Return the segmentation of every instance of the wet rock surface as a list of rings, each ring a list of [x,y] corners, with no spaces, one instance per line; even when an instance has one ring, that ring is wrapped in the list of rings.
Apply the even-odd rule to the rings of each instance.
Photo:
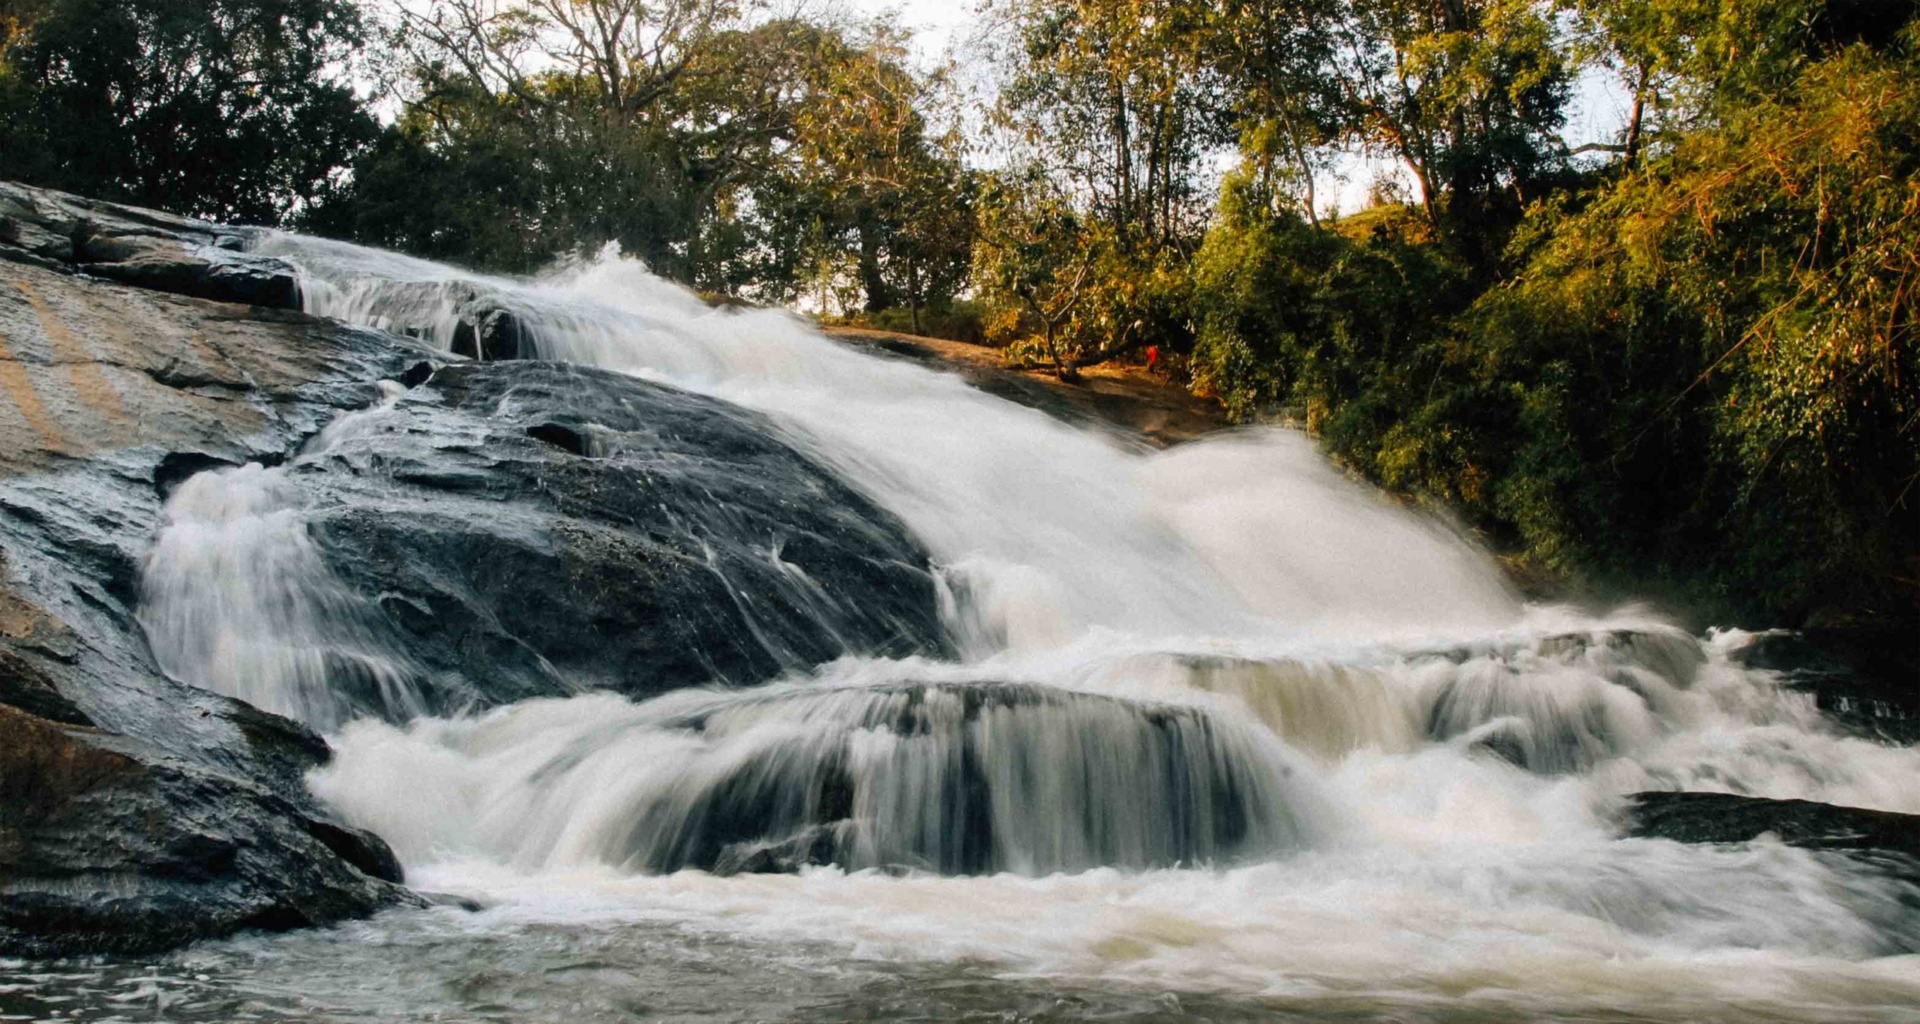
[[[17,260],[0,263],[0,909],[0,951],[37,953],[153,949],[249,927],[284,927],[337,920],[411,898],[389,878],[374,877],[333,848],[358,848],[363,865],[377,865],[385,844],[337,825],[307,794],[300,779],[328,756],[326,745],[304,727],[167,678],[155,668],[133,616],[140,561],[160,522],[161,494],[170,466],[240,462],[281,452],[343,410],[372,400],[371,381],[405,365],[405,356],[376,336],[273,311],[210,303],[98,282]]]
[[[0,258],[55,269],[66,269],[150,289],[215,300],[291,310],[301,307],[296,270],[283,260],[245,252],[254,232],[0,181]]]
[[[31,955],[80,951],[142,952],[246,928],[280,930],[361,916],[407,898],[383,842],[319,817],[306,800],[174,758],[135,737],[64,725],[0,704],[0,935],[0,949]]]
[[[1920,887],[1920,816],[1799,800],[1777,800],[1708,792],[1644,792],[1629,797],[1625,822],[1628,836],[1668,839],[1689,843],[1743,843],[1768,834],[1789,845],[1833,853]],[[1911,891],[1905,913],[1920,912],[1920,890]]]
[[[1541,774],[1574,774],[1624,750],[1641,712],[1656,714],[1666,705],[1665,695],[1692,686],[1706,660],[1693,638],[1676,631],[1620,629],[1551,635],[1532,642],[1467,645],[1416,656],[1416,660],[1458,666],[1431,689],[1423,715],[1425,737],[1437,741],[1467,741],[1471,748]]]
[[[639,697],[709,681],[744,685],[850,654],[939,654],[946,650],[928,561],[899,523],[781,442],[766,419],[714,400],[606,371],[551,362],[445,365],[354,436],[294,466],[293,478],[316,498],[315,538],[330,568],[357,594],[377,595],[384,621],[375,626],[412,665],[429,711],[445,712],[593,688]]]
[[[155,666],[134,618],[140,561],[159,526],[164,491],[197,468],[277,457],[342,411],[374,400],[374,380],[400,372],[417,356],[382,337],[265,306],[210,302],[166,292],[287,305],[298,303],[283,270],[223,249],[235,239],[210,225],[0,183],[0,951],[43,954],[93,950],[144,951],[249,927],[279,928],[334,921],[409,899],[382,841],[337,824],[305,791],[302,776],[329,756],[325,742],[303,726],[165,677]],[[141,283],[139,290],[101,280],[110,276]]]
[[[661,873],[696,867],[722,874],[792,872],[809,865],[963,874],[1017,873],[1038,875],[1103,867],[1138,869],[1229,863],[1248,855],[1270,855],[1298,844],[1300,827],[1275,797],[1290,772],[1234,727],[1199,708],[1137,701],[1021,683],[969,682],[756,692],[661,724],[669,731],[699,735],[727,752],[693,765],[674,789],[674,798],[636,806],[626,844],[629,865]],[[755,728],[774,719],[809,723],[805,735]]]
[[[1826,631],[1772,631],[1760,634],[1733,655],[1735,662],[1747,667],[1778,672],[1787,686],[1813,695],[1820,710],[1858,734],[1897,744],[1920,744],[1920,639],[1908,634]]]
[[[164,501],[198,473],[255,462],[289,468],[328,503],[312,527],[334,569],[381,600],[395,639],[450,706],[480,705],[598,685],[639,693],[714,679],[745,681],[850,650],[927,651],[941,644],[926,561],[896,524],[769,435],[764,420],[631,379],[536,363],[472,367],[401,337],[305,317],[286,264],[245,254],[245,232],[0,182],[0,955],[148,951],[237,930],[320,924],[414,901],[385,842],[335,821],[305,790],[304,775],[329,757],[328,745],[308,727],[169,677],[158,667],[138,619],[143,561],[165,521]],[[405,427],[303,462],[296,454],[331,421],[382,400],[382,379],[416,388],[396,406]],[[476,320],[476,355],[502,357],[516,329],[509,317]]]

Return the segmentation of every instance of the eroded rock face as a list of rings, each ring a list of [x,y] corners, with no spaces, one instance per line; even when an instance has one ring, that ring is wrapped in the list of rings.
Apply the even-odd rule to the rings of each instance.
[[[161,486],[186,463],[221,464],[276,457],[342,411],[373,401],[375,379],[401,372],[420,356],[384,337],[273,309],[210,302],[89,279],[74,264],[146,261],[156,247],[214,246],[218,240],[190,222],[117,208],[109,221],[98,204],[0,184],[0,688],[0,954],[154,949],[247,927],[285,927],[340,919],[413,898],[401,887],[385,844],[337,824],[306,792],[302,776],[329,756],[325,743],[303,726],[165,677],[154,664],[133,616],[140,562],[161,521]]]
[[[150,289],[203,298],[290,310],[301,308],[297,272],[283,260],[246,253],[250,231],[0,181],[0,249],[5,258],[53,269],[69,269]]]
[[[156,668],[133,617],[140,560],[161,520],[161,490],[189,468],[276,457],[340,412],[373,401],[375,379],[400,372],[419,356],[388,338],[257,305],[218,304],[165,291],[288,305],[298,300],[272,268],[228,252],[212,226],[0,183],[0,660],[0,952],[23,953],[152,949],[244,928],[280,928],[338,920],[411,899],[383,842],[332,821],[300,783],[329,753],[311,729],[169,679]],[[137,280],[148,289],[110,284],[99,277]]]
[[[133,617],[139,561],[159,524],[163,468],[183,458],[234,462],[280,452],[341,410],[372,400],[370,380],[407,359],[382,339],[300,318],[95,283],[16,261],[0,263],[0,908],[0,951],[36,953],[154,949],[238,929],[328,922],[408,899],[379,840],[345,831],[305,792],[301,777],[328,756],[324,742],[302,726],[166,678],[155,668]]]
[[[599,686],[637,695],[717,679],[744,683],[851,651],[901,654],[942,648],[927,560],[896,523],[770,434],[768,422],[720,403],[612,374],[534,362],[476,366],[397,336],[323,321],[281,308],[298,302],[283,265],[244,254],[244,236],[212,225],[0,183],[0,955],[149,950],[245,928],[318,924],[413,900],[385,843],[338,823],[306,790],[303,777],[330,754],[313,729],[163,673],[141,622],[143,566],[166,521],[165,501],[203,472],[258,463],[277,467],[319,501],[309,528],[330,569],[372,607],[437,709],[467,708]],[[392,397],[395,428],[300,455],[329,422]],[[476,355],[504,357],[516,327],[506,319],[475,335]]]
[[[374,429],[295,466],[293,476],[322,509],[312,531],[329,566],[356,593],[378,596],[393,635],[431,693],[428,710],[445,711],[588,689],[609,689],[636,697],[713,681],[744,685],[850,654],[902,656],[946,651],[928,561],[898,522],[781,442],[764,418],[718,401],[604,370],[542,362],[446,365],[398,401]]]

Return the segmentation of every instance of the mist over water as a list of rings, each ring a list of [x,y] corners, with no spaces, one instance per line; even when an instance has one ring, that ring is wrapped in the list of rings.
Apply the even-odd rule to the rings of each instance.
[[[1490,558],[1452,528],[1354,483],[1289,430],[1243,430],[1153,453],[974,391],[956,377],[845,349],[783,313],[718,311],[612,254],[531,283],[496,279],[344,244],[271,234],[259,246],[302,267],[309,312],[412,333],[446,349],[476,308],[509,311],[543,357],[620,370],[766,412],[794,444],[903,521],[933,557],[958,660],[845,658],[750,690],[688,687],[644,703],[602,694],[529,701],[470,716],[430,717],[405,689],[407,654],[379,632],[311,550],[297,481],[259,466],[201,474],[177,489],[143,578],[142,621],[167,672],[327,729],[338,756],[310,782],[341,814],[392,842],[416,886],[474,896],[491,907],[478,915],[359,926],[456,946],[560,928],[576,943],[637,922],[828,962],[939,967],[1018,984],[1166,989],[1281,1014],[1477,1019],[1573,1013],[1629,1019],[1920,1019],[1920,892],[1848,860],[1763,841],[1720,848],[1618,838],[1621,798],[1644,789],[1710,790],[1920,813],[1920,752],[1842,735],[1801,695],[1729,658],[1750,637],[1732,630],[1697,639],[1637,609],[1605,616],[1522,604]],[[403,414],[385,404],[344,418],[307,449],[318,454]]]

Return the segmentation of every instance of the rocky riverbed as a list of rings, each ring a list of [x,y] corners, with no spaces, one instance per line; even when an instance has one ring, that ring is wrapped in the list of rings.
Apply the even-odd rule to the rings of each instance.
[[[530,359],[529,326],[476,290],[460,298],[457,323],[348,324],[305,314],[298,266],[258,250],[256,233],[0,183],[0,956],[151,951],[250,929],[286,930],[423,904],[387,843],[314,797],[306,780],[335,756],[321,733],[355,717],[393,726],[598,689],[641,700],[693,683],[743,687],[857,657],[916,665],[957,658],[948,585],[916,532],[825,460],[809,437],[721,398],[606,369]],[[1138,843],[1087,815],[1100,863],[1160,867],[1239,845],[1261,803],[1216,751],[1225,727],[1199,711],[938,677],[897,691],[918,697],[837,727],[826,746],[764,746],[832,781],[762,815],[804,825],[800,845],[756,844],[764,794],[727,781],[701,789],[683,846],[646,864],[786,871],[808,863],[893,867],[850,841],[852,762],[874,746],[951,734],[952,754],[926,758],[928,779],[978,827],[949,844],[933,824],[901,846],[934,866],[970,874],[1028,862],[983,851],[1031,824],[982,811],[1062,753],[1054,732],[1017,733],[1020,772],[990,778],[978,724],[1036,713],[1112,723],[1154,765],[1196,756],[1216,771],[1141,777],[1134,794],[1177,793],[1232,814]],[[1611,733],[1610,704],[1690,688],[1702,654],[1672,655],[1627,633],[1396,655],[1410,673],[1454,673],[1422,695],[1425,719],[1385,717],[1409,738],[1541,777],[1584,770],[1638,741]],[[1920,829],[1909,815],[1757,796],[1733,792],[1635,794],[1619,814],[1619,833],[1732,846],[1769,836],[1911,879]],[[1737,657],[1816,697],[1828,732],[1890,747],[1913,742],[1913,680],[1862,673],[1789,637],[1761,636]],[[1047,389],[982,383],[1066,419],[1106,418],[1164,445],[1206,427],[1172,406],[1064,401]],[[1179,671],[1214,681],[1294,672],[1365,690],[1374,668],[1188,658]],[[1568,711],[1498,690],[1499,679],[1546,667],[1601,695]],[[240,581],[257,617],[207,621],[191,598]],[[950,689],[959,709],[943,727],[919,708]],[[643,726],[699,734],[709,725],[654,715]],[[306,559],[302,591],[286,589],[287,551]],[[182,680],[188,666],[217,676],[214,689]],[[1089,867],[1056,849],[1033,864]],[[799,718],[828,701],[787,700]],[[263,632],[299,640],[260,649]],[[1287,723],[1318,709],[1286,704]]]
[[[329,757],[328,745],[306,725],[171,678],[138,618],[143,562],[170,521],[168,503],[195,474],[271,466],[326,514],[312,532],[321,558],[355,602],[307,624],[316,670],[349,692],[368,670],[354,661],[355,631],[390,633],[408,649],[405,707],[359,692],[349,701],[395,717],[606,687],[642,697],[690,674],[744,684],[850,652],[902,654],[944,651],[926,559],[895,521],[776,439],[752,413],[623,375],[546,363],[472,363],[403,336],[305,316],[291,265],[246,253],[247,232],[0,183],[0,895],[0,952],[36,954],[156,949],[241,929],[323,924],[414,901],[383,841],[338,822],[308,794],[302,777]],[[375,430],[316,454],[303,451],[336,419],[377,406],[395,393],[405,429]],[[787,594],[855,590],[868,599],[824,619]],[[170,642],[232,645],[245,638],[198,634],[190,622]],[[230,549],[241,536],[231,520],[212,524],[215,548]],[[775,522],[787,543],[769,552]]]

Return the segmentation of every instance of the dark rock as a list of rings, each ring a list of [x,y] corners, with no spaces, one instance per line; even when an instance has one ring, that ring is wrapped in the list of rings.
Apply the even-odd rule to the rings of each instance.
[[[1920,640],[1907,634],[1824,631],[1772,631],[1756,635],[1750,643],[1731,654],[1732,660],[1749,668],[1779,672],[1785,685],[1813,695],[1820,710],[1858,734],[1900,744],[1920,743]]]
[[[394,883],[403,883],[405,879],[404,868],[385,842],[371,832],[322,820],[307,820],[306,825],[308,833],[345,861],[372,878]]]
[[[44,266],[67,264],[85,273],[151,289],[213,300],[291,310],[301,308],[297,270],[283,260],[247,253],[245,236],[212,224],[13,184],[0,182],[0,249],[36,259]]]
[[[427,361],[421,361],[410,366],[398,379],[399,383],[408,388],[417,387],[429,380],[437,368],[434,363]]]
[[[711,681],[752,683],[851,653],[894,656],[942,653],[946,648],[928,561],[898,522],[783,443],[767,420],[724,403],[616,373],[552,362],[448,365],[393,406],[405,423],[296,463],[296,477],[325,510],[312,527],[329,567],[354,591],[380,598],[394,652],[417,667],[426,707],[445,711],[589,689],[610,689],[638,697]]]
[[[902,654],[943,647],[926,559],[896,523],[779,440],[769,422],[717,402],[613,374],[529,362],[466,364],[396,335],[335,324],[261,303],[297,304],[276,263],[247,256],[247,235],[200,222],[0,182],[0,520],[0,956],[154,949],[246,928],[284,928],[331,921],[416,899],[397,884],[401,869],[380,839],[335,823],[303,784],[329,750],[310,728],[169,677],[158,669],[136,616],[141,567],[162,524],[162,500],[195,473],[253,462],[279,465],[328,501],[312,527],[328,562],[387,621],[385,634],[442,708],[475,706],[604,685],[637,695],[711,679],[750,681],[853,651]],[[372,406],[395,378],[409,386],[397,406],[411,428],[359,438],[307,458],[297,452],[339,414]],[[472,295],[475,354],[491,359],[531,354],[517,320]],[[356,686],[364,668],[344,657],[326,663],[342,690]]]
[[[1773,800],[1729,794],[1700,792],[1642,792],[1629,797],[1627,828],[1628,835],[1693,843],[1741,843],[1771,833],[1787,844],[1817,849],[1884,852],[1910,858],[1920,867],[1920,816],[1796,800]]]
[[[462,307],[454,333],[451,348],[454,354],[483,361],[538,359],[538,351],[532,334],[515,314],[508,310],[492,304],[485,297],[477,297]]]
[[[224,248],[162,238],[122,236],[84,239],[76,248],[76,267],[86,273],[142,287],[201,298],[297,311],[301,306],[297,274],[292,266],[279,259],[234,252]]]
[[[1629,796],[1624,821],[1626,835],[1690,843],[1725,844],[1747,843],[1768,834],[1787,844],[1811,850],[1811,856],[1835,871],[1826,884],[1835,887],[1876,933],[1879,955],[1905,955],[1920,951],[1920,816],[1797,800],[1776,800],[1709,792],[1645,792]]]
[[[156,495],[164,502],[182,482],[199,473],[218,468],[231,467],[236,464],[224,459],[198,452],[172,452],[163,456],[153,470],[153,483]]]
[[[576,455],[585,456],[590,454],[588,440],[580,433],[563,425],[551,423],[543,423],[526,428],[525,434],[529,437],[547,443]]]
[[[79,951],[145,952],[245,928],[282,928],[335,922],[392,904],[403,892],[359,869],[302,828],[302,816],[282,798],[201,768],[172,762],[126,737],[67,727],[7,706],[0,708],[0,899],[0,949],[14,954],[56,955]]]
[[[284,312],[239,308],[96,280],[15,258],[0,265],[0,365],[9,370],[0,405],[0,792],[0,955],[155,949],[242,928],[326,922],[407,900],[376,840],[342,842],[302,781],[328,754],[325,742],[304,726],[168,678],[157,669],[133,614],[140,565],[161,523],[162,493],[203,467],[276,459],[340,413],[375,401],[377,379],[397,375],[430,354],[408,342]],[[76,256],[75,239],[149,236],[216,248],[224,236],[209,225],[0,184],[0,256],[26,243],[63,262]]]

